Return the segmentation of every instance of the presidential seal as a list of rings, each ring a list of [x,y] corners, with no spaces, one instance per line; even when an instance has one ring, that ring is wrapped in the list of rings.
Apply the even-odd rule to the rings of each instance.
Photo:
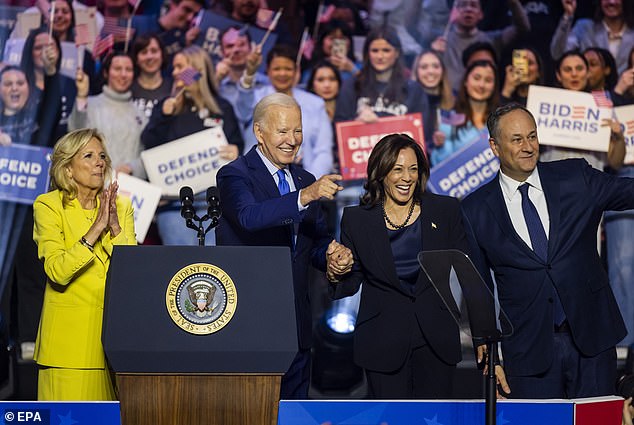
[[[235,286],[230,276],[218,267],[210,264],[196,263],[187,266],[178,271],[169,282],[166,293],[166,306],[170,316],[177,326],[190,333],[200,335],[210,334],[218,331],[228,324],[234,315],[237,304],[237,295]]]

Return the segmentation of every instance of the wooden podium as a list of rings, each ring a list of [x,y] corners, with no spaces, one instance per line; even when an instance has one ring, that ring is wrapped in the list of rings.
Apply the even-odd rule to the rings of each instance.
[[[281,378],[297,352],[297,341],[290,252],[286,247],[129,247],[115,247],[107,282],[102,340],[107,358],[115,373],[123,425],[276,424]],[[195,310],[197,298],[190,293],[188,288],[210,287],[210,282],[218,288],[212,292],[213,300],[233,300],[226,303],[225,312],[233,309],[232,317],[219,313],[223,305],[219,301],[218,318],[214,323],[195,324],[195,331],[222,323],[223,327],[211,334],[195,334],[183,329],[193,327],[176,314],[177,325],[173,317],[178,305]],[[221,275],[205,273],[208,268],[194,265],[211,265],[221,271]],[[233,286],[223,287],[227,277],[232,281]],[[216,282],[210,276],[221,276]]]

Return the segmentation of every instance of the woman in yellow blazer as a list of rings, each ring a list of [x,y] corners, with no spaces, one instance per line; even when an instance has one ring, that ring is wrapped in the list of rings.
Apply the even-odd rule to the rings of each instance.
[[[102,322],[106,276],[114,245],[136,245],[132,207],[129,199],[117,196],[118,186],[115,182],[105,189],[103,184],[111,179],[111,161],[105,149],[103,136],[94,129],[80,129],[67,134],[58,141],[54,148],[50,174],[52,191],[39,196],[34,203],[34,239],[38,246],[38,254],[43,263],[48,278],[34,356],[40,368],[38,378],[38,400],[114,400],[115,395],[101,342]]]

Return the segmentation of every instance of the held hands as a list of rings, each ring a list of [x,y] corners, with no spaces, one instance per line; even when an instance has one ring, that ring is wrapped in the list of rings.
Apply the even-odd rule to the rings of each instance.
[[[622,425],[634,425],[633,423],[634,409],[632,406],[632,397],[627,398],[629,399],[624,400],[624,404],[622,414]]]
[[[351,250],[343,245],[333,240],[329,245],[326,252],[327,266],[326,274],[329,281],[333,282],[337,281],[339,277],[349,272],[352,268],[354,262]]]
[[[230,69],[230,61],[228,57],[224,57],[223,59],[216,64],[215,70],[216,80],[219,82],[223,80],[229,73]]]
[[[186,46],[188,46],[192,45],[199,35],[200,33],[200,28],[197,26],[191,26],[187,31],[185,35],[185,42]]]
[[[434,146],[439,148],[443,146],[444,146],[446,140],[446,136],[444,132],[437,130],[433,133],[432,138]]]
[[[168,116],[173,115],[178,108],[182,107],[183,97],[182,95],[178,95],[175,97],[169,97],[163,102],[162,109],[163,114]]]
[[[496,393],[498,399],[506,399],[505,394],[511,394],[511,389],[507,382],[504,370],[501,365],[495,365],[495,372],[497,383],[496,389]],[[483,371],[483,375],[486,375],[488,372],[488,359],[487,346],[483,344],[477,347],[477,363],[480,364],[484,362],[485,366]],[[499,392],[501,388],[502,392]]]
[[[517,88],[522,82],[518,74],[515,69],[512,65],[508,65],[505,69],[506,73],[505,74],[505,79],[501,94],[506,97],[510,98]]]
[[[337,174],[329,174],[321,177],[314,183],[300,191],[300,202],[302,206],[307,206],[311,201],[316,201],[323,197],[327,199],[332,200],[337,192],[343,190],[343,187],[339,186],[336,182],[342,180],[342,176]]]
[[[118,188],[118,182],[115,181],[105,190],[109,192],[108,198],[109,202],[109,217],[108,226],[112,237],[117,236],[121,232],[121,228],[118,219],[117,208],[116,203]]]

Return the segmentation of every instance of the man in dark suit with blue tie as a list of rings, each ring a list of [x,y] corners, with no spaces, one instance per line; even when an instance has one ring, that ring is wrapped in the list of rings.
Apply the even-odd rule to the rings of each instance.
[[[216,178],[222,202],[222,216],[216,231],[218,245],[283,246],[291,248],[296,317],[298,333],[299,352],[282,380],[281,399],[307,399],[309,383],[310,349],[312,342],[312,317],[308,286],[310,263],[323,270],[326,266],[326,255],[338,257],[341,261],[329,262],[328,267],[341,267],[330,271],[339,274],[351,266],[352,256],[348,249],[334,241],[328,234],[318,201],[321,197],[332,200],[341,187],[335,182],[342,178],[338,175],[325,175],[316,181],[314,176],[294,164],[295,159],[302,142],[302,125],[300,108],[292,97],[279,93],[274,93],[262,99],[255,107],[252,128],[259,143],[245,155],[220,169]]]
[[[499,369],[498,377],[503,389],[515,398],[574,398],[614,394],[616,373],[616,345],[627,333],[596,247],[596,232],[603,213],[607,210],[626,210],[634,207],[634,179],[617,178],[592,168],[582,159],[538,163],[539,147],[535,119],[527,109],[514,103],[497,109],[487,120],[491,149],[501,162],[498,177],[466,198],[462,204],[466,230],[472,246],[473,260],[486,282],[493,285],[489,269],[493,270],[500,303],[514,327],[514,333],[502,341],[504,369]],[[615,122],[609,122],[613,130],[620,133],[620,126]],[[622,143],[622,138],[616,138],[609,143]]]

